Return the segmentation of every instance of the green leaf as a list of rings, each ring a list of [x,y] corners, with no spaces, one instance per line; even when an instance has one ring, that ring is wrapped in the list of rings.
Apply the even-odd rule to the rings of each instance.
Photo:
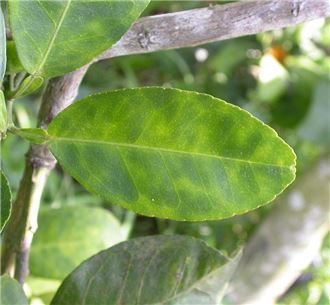
[[[2,305],[27,305],[28,301],[21,286],[18,282],[7,275],[3,275],[0,279],[1,292],[0,295],[1,302],[0,303]]]
[[[30,94],[40,88],[44,81],[43,77],[31,75],[29,75],[29,76],[25,78],[19,86],[17,90],[9,93],[8,97],[11,98],[16,99],[14,98],[25,96]]]
[[[271,201],[293,181],[295,176],[295,155],[292,149],[271,129],[242,109],[208,95],[174,89],[154,88],[140,88],[115,91],[88,97],[67,108],[54,119],[48,128],[50,149],[64,169],[90,191],[99,195],[110,202],[144,215],[181,220],[222,219],[254,209]]]
[[[193,288],[175,298],[168,303],[168,305],[190,305],[195,304],[202,305],[219,304],[227,291],[228,285],[237,267],[241,257],[241,252],[239,252],[233,259],[228,261],[227,263],[211,273],[193,286]]]
[[[7,41],[7,63],[6,74],[10,74],[23,72],[24,71],[24,67],[22,65],[18,56],[16,45],[14,41]]]
[[[0,88],[1,88],[4,75],[5,75],[6,65],[6,35],[5,22],[1,7],[0,8]]]
[[[11,192],[8,181],[6,177],[2,171],[0,169],[1,187],[1,193],[0,191],[1,203],[0,216],[1,222],[0,231],[1,233],[6,223],[9,218],[11,211],[11,202],[12,198]]]
[[[301,124],[299,126],[297,133],[299,137],[316,145],[321,146],[329,147],[330,141],[330,132],[329,109],[330,84],[329,80],[322,80],[316,87],[313,98],[313,102],[310,108],[308,113]]]
[[[1,89],[0,91],[0,139],[2,138],[2,134],[6,132],[7,126],[7,112],[4,95]]]
[[[162,235],[135,239],[122,243],[107,250],[103,251],[84,262],[64,280],[50,305],[64,305],[87,304],[91,305],[134,304],[181,304],[180,300],[197,290],[211,277],[229,261],[220,252],[207,246],[204,242],[185,236],[160,236]],[[218,290],[223,288],[219,282]],[[189,304],[200,304],[195,302]],[[208,290],[205,295],[209,294]]]
[[[29,141],[35,144],[42,144],[46,142],[48,138],[48,134],[47,131],[41,128],[17,128],[13,127],[9,129],[11,132],[23,138],[24,139]]]
[[[79,68],[113,45],[128,29],[148,4],[149,0],[138,0],[116,1],[112,0],[100,1],[78,1],[69,0],[65,1],[10,1],[9,5],[11,28],[21,62],[30,74],[47,78],[61,75]]]
[[[117,243],[123,241],[123,238],[118,220],[111,215],[108,211],[100,208],[90,208],[66,207],[58,209],[48,209],[41,211],[38,219],[39,227],[34,239],[33,245],[31,250],[30,265],[30,271],[32,276],[57,279],[62,279],[84,260],[92,255]]]

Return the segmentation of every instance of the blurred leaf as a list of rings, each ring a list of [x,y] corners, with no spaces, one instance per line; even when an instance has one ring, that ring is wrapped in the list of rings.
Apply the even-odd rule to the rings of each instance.
[[[22,65],[18,56],[18,55],[15,42],[13,41],[7,41],[7,64],[6,73],[9,74],[17,73],[22,72],[24,71],[24,67]]]
[[[278,102],[271,105],[271,112],[273,116],[273,122],[285,128],[296,128],[302,121],[307,114],[312,100],[312,95],[315,87],[321,78],[325,76],[322,70],[309,59],[305,57],[295,57],[289,56],[286,61],[287,66],[290,73],[290,84],[288,89]]]
[[[279,62],[270,54],[265,54],[262,58],[260,62],[260,66],[259,77],[256,94],[258,99],[262,101],[271,103],[277,100],[285,91],[288,85],[289,75],[287,71],[283,65]]]
[[[101,208],[73,207],[66,207],[58,209],[46,209],[40,212],[39,219],[39,228],[35,236],[31,251],[30,266],[31,276],[56,279],[62,279],[80,263],[85,259],[99,251],[115,244],[123,240],[119,222],[107,211]]]
[[[295,176],[295,156],[291,148],[280,139],[273,130],[239,108],[211,96],[185,91],[153,87],[121,90],[91,96],[68,107],[53,120],[48,129],[50,137],[48,144],[50,149],[64,169],[90,191],[115,204],[144,215],[181,220],[193,220],[220,219],[251,210],[272,200],[292,182]]]
[[[246,60],[246,54],[248,49],[255,45],[250,41],[240,40],[239,39],[234,41],[223,44],[225,45],[216,54],[208,59],[207,64],[209,68],[215,71],[223,73],[227,75],[230,75],[234,68],[238,65],[244,60]]]
[[[1,142],[1,165],[2,169],[6,174],[10,183],[11,189],[15,194],[15,190],[17,190],[19,183],[22,177],[22,173],[24,169],[25,160],[21,157],[28,151],[29,143],[11,133],[7,133],[6,140]]]
[[[5,74],[6,66],[6,35],[5,22],[1,7],[0,5],[0,89],[1,89],[3,78]]]
[[[59,287],[61,283],[61,281],[52,279],[35,277],[33,276],[29,276],[26,281],[27,285],[28,285],[32,292],[32,295],[35,296],[41,295],[46,293],[55,292]]]
[[[86,1],[82,2],[69,0],[67,1],[10,1],[9,6],[11,29],[16,43],[19,56],[23,65],[30,74],[47,78],[61,75],[79,68],[107,49],[121,37],[138,17],[148,4],[149,0],[129,1]]]
[[[2,138],[2,133],[5,133],[7,128],[7,112],[4,95],[2,91],[0,89],[0,141]]]
[[[96,305],[101,304],[169,304],[208,304],[210,300],[219,302],[221,292],[228,280],[228,274],[233,272],[225,267],[229,261],[218,251],[209,247],[204,243],[190,237],[176,235],[172,236],[158,236],[139,238],[122,243],[92,257],[79,266],[76,270],[67,277],[57,292],[51,304],[71,305],[80,304]],[[219,287],[214,290],[215,281]]]
[[[330,144],[330,123],[329,119],[330,109],[329,99],[330,95],[330,81],[324,81],[319,83],[315,90],[312,104],[310,109],[307,115],[303,121],[300,125],[298,130],[298,134],[302,139],[307,140],[317,145],[326,146]]]
[[[0,280],[1,294],[0,292],[1,305],[27,305],[28,301],[25,295],[21,285],[15,280],[13,279],[8,275],[5,275],[1,276]]]
[[[1,183],[1,190],[0,194],[1,200],[1,207],[0,212],[1,224],[0,231],[1,233],[6,223],[9,218],[11,211],[11,199],[12,201],[11,195],[12,197],[11,192],[8,181],[6,177],[2,171],[0,171]]]

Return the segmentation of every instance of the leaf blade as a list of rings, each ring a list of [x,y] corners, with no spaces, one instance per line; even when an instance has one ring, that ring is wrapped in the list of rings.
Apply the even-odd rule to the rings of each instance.
[[[59,279],[61,280],[85,259],[99,251],[109,247],[124,240],[120,230],[120,224],[118,220],[107,211],[101,208],[73,207],[65,207],[56,209],[46,209],[41,211],[39,217],[39,229],[34,238],[34,242],[31,250],[30,265],[31,276],[53,279]]]
[[[76,1],[68,0],[66,1],[11,1],[9,7],[12,32],[16,43],[19,56],[23,65],[29,73],[47,78],[61,75],[79,68],[110,47],[126,32],[133,22],[137,19],[149,2],[148,0],[114,1]]]
[[[295,155],[291,149],[272,129],[237,107],[207,95],[174,89],[146,88],[120,90],[89,97],[69,107],[50,124],[48,131],[50,136],[49,147],[61,165],[87,189],[116,204],[144,215],[183,220],[219,219],[246,212],[270,201],[288,185],[294,178]]]
[[[214,271],[226,264],[228,260],[216,250],[209,247],[203,242],[187,236],[161,236],[156,236],[139,238],[119,244],[94,256],[82,264],[65,279],[52,301],[51,305],[62,304],[92,304],[165,304],[174,298],[192,289],[194,285]]]

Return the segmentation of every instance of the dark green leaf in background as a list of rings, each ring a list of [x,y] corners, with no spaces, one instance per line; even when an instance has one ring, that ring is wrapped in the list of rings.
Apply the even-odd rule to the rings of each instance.
[[[23,72],[24,70],[24,68],[21,63],[18,56],[17,51],[16,45],[14,41],[7,41],[7,61],[6,74],[10,74]]]
[[[210,290],[205,283],[230,261],[219,253],[220,252],[207,246],[204,242],[190,237],[177,235],[171,236],[162,235],[135,239],[122,243],[94,256],[83,263],[65,279],[52,301],[52,305],[78,305],[86,304],[90,305],[135,304],[187,304],[188,297],[205,295],[202,299],[189,299],[194,301],[201,300],[210,300]],[[219,278],[216,294],[223,289],[223,283]]]
[[[73,207],[66,207],[64,208],[42,210],[38,218],[38,230],[35,235],[30,258],[30,272],[32,276],[44,278],[62,279],[84,260],[92,255],[117,243],[123,241],[123,237],[118,220],[109,212],[101,208]]]
[[[293,181],[295,176],[295,155],[291,148],[269,127],[253,117],[244,110],[208,95],[174,89],[167,89],[154,87],[122,90],[91,96],[69,107],[57,116],[49,126],[49,147],[64,169],[90,191],[99,195],[112,203],[144,215],[181,220],[200,220],[225,218],[251,210],[271,201]]]
[[[6,68],[6,35],[5,22],[1,7],[0,5],[0,88],[1,90],[2,83]]]
[[[0,193],[1,203],[0,215],[1,221],[0,232],[2,231],[10,215],[11,211],[11,192],[8,181],[6,177],[2,171],[0,171],[1,187]]]
[[[13,279],[8,275],[2,275],[0,279],[0,285],[1,289],[0,298],[1,302],[0,303],[2,305],[27,305],[28,301],[21,286],[17,281]]]
[[[65,1],[9,1],[11,28],[21,62],[30,74],[47,78],[61,75],[79,68],[110,47],[124,34],[148,4],[149,0],[134,0],[118,1],[114,0],[96,1],[78,1],[69,0]]]

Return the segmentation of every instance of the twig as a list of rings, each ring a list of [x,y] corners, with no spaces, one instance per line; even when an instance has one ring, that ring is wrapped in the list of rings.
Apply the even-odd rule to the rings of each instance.
[[[37,217],[39,209],[42,192],[49,174],[56,164],[56,161],[49,151],[46,145],[31,145],[26,160],[25,169],[13,207],[11,216],[5,228],[2,245],[1,270],[2,273],[12,273],[16,260],[15,271],[15,278],[23,284],[28,273],[28,261],[29,253],[34,233],[37,229]],[[39,112],[39,127],[46,128],[52,119],[67,106],[72,103],[77,94],[80,83],[87,70],[89,65],[69,74],[50,80],[48,84],[42,99],[42,105]]]

